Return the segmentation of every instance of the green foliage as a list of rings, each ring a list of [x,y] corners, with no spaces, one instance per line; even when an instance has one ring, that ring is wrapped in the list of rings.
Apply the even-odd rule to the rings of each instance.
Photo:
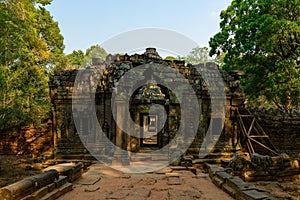
[[[48,65],[47,66],[48,71],[52,71],[58,69],[64,69],[66,66],[66,60],[65,56],[63,52],[65,47],[63,41],[64,43],[64,37],[60,34],[60,30],[58,26],[58,22],[55,22],[49,11],[42,7],[39,7],[39,9],[37,9],[37,21],[36,23],[38,27],[40,37],[42,37],[47,44],[48,49],[50,53],[49,57],[44,64]]]
[[[107,52],[101,47],[98,45],[92,45],[91,47],[86,50],[86,52],[83,64],[84,64],[85,67],[89,67],[92,66],[92,60],[93,58],[97,58],[103,61],[105,61],[107,56]]]
[[[67,68],[70,69],[77,69],[91,67],[93,63],[93,59],[100,59],[100,61],[105,61],[108,54],[107,53],[100,45],[93,45],[87,49],[85,53],[81,50],[76,51],[76,50],[66,56],[67,62]]]
[[[194,64],[205,63],[209,61],[210,59],[209,55],[209,51],[207,47],[196,47],[194,48],[193,48],[191,52],[190,52],[188,56],[187,54],[186,61],[189,63]]]
[[[81,50],[77,50],[79,51],[74,50],[71,54],[69,54],[65,57],[67,57],[67,68],[72,69],[79,69],[83,64],[85,59],[85,55],[83,51]]]
[[[220,22],[221,31],[210,39],[210,46],[211,48],[210,55],[220,55],[223,51],[225,54],[223,68],[227,70],[237,69],[246,72],[243,82],[244,89],[250,101],[254,103],[259,99],[266,99],[266,104],[273,104],[281,108],[299,107],[300,101],[300,73],[299,69],[300,59],[300,30],[299,26],[300,18],[300,0],[280,0],[276,1],[268,0],[233,0],[230,6],[225,10],[221,12],[221,24]]]
[[[176,58],[172,56],[168,56],[164,59],[167,60],[173,61],[177,59]]]
[[[217,56],[214,58],[210,57],[209,52],[209,48],[207,47],[202,47],[196,46],[198,47],[193,48],[191,52],[185,57],[179,57],[180,60],[183,60],[187,62],[188,63],[193,64],[197,64],[201,63],[201,64],[209,62],[216,62],[217,64],[221,64],[222,62],[222,56]]]
[[[41,7],[52,1],[12,0],[4,0],[0,2],[0,96],[0,130],[8,130],[32,123],[38,125],[44,119],[49,116],[49,110],[50,112],[47,66],[57,67],[63,55],[63,37],[61,36],[56,22],[54,22],[48,11]]]

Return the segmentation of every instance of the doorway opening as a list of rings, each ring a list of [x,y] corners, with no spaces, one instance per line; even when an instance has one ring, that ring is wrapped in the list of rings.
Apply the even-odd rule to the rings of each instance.
[[[141,113],[140,118],[141,127],[140,138],[140,146],[143,147],[149,147],[158,148],[159,144],[159,135],[157,131],[158,115],[151,115],[143,113]]]

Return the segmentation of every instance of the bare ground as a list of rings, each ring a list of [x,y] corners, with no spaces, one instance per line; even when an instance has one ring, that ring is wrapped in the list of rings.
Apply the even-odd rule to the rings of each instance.
[[[2,187],[11,184],[29,176],[32,176],[41,173],[42,165],[41,163],[34,163],[30,156],[25,156],[5,155],[0,155],[0,187]]]

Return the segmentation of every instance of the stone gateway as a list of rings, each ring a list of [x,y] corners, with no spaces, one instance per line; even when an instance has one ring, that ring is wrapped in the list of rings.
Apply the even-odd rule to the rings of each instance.
[[[196,135],[186,152],[180,152],[186,155],[201,156],[203,149],[211,149],[210,156],[218,156],[226,154],[231,155],[236,146],[238,139],[238,125],[236,121],[236,111],[238,107],[244,106],[245,97],[239,87],[239,80],[242,74],[235,71],[228,73],[224,71],[220,71],[215,63],[200,64],[196,66],[180,61],[163,60],[158,54],[154,48],[148,48],[144,54],[108,56],[105,62],[94,57],[93,66],[89,69],[95,73],[100,71],[102,75],[100,79],[96,81],[95,103],[97,119],[106,137],[115,145],[129,152],[149,152],[166,146],[174,138],[181,127],[195,129]],[[68,159],[72,160],[85,159],[92,159],[92,157],[84,146],[79,135],[81,130],[77,130],[74,121],[72,110],[72,104],[82,101],[81,97],[77,97],[73,95],[75,79],[81,70],[69,70],[65,71],[56,71],[50,78],[49,86],[53,108],[53,124],[55,155],[55,159]],[[125,73],[142,65],[160,65],[159,72],[154,70],[140,75],[144,84],[133,91],[130,99],[129,112],[125,112],[124,102],[115,98],[112,104],[114,93],[121,94],[123,91],[116,91],[118,82],[123,77]],[[196,96],[199,107],[199,116],[189,115],[190,119],[182,117],[180,103],[173,90],[159,83],[160,73],[164,73],[164,80],[182,91],[181,95],[188,99],[190,94],[186,93],[182,83],[176,74],[167,72],[166,68],[171,68],[182,76],[192,88]],[[211,84],[218,83],[218,74],[221,74],[221,78],[224,83],[226,95],[225,99],[214,93],[215,103],[220,98],[220,104],[217,112],[212,112],[212,96],[209,90]],[[122,127],[126,126],[126,130],[135,130],[136,135],[125,132],[116,121],[115,116],[122,119]],[[87,116],[82,115],[80,123],[88,124],[94,122],[89,119],[90,113],[86,110]],[[176,149],[188,136],[184,135],[173,144],[172,148]],[[189,127],[194,118],[198,120],[198,127]],[[161,108],[164,108],[166,116],[159,115]],[[128,87],[133,86],[134,80],[127,82]],[[94,136],[93,140],[101,140],[101,137]],[[135,124],[126,123],[130,118]],[[209,77],[209,81],[204,79],[203,74]],[[129,156],[128,162],[135,160]],[[112,151],[112,149],[101,149],[105,151]],[[200,74],[195,68],[202,70]],[[222,106],[221,100],[227,104]],[[152,107],[155,103],[159,107]],[[106,148],[102,145],[97,148]],[[215,141],[216,145],[210,147]],[[220,116],[224,115],[225,119]]]

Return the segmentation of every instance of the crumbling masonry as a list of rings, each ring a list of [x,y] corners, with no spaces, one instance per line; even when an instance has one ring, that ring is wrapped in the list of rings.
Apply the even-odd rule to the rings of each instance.
[[[151,138],[147,141],[140,138],[127,135],[124,131],[120,130],[116,124],[112,112],[122,109],[122,104],[117,104],[115,111],[111,110],[111,99],[115,84],[127,71],[141,65],[150,64],[158,64],[162,66],[161,71],[163,72],[165,66],[171,68],[183,75],[188,81],[194,90],[197,97],[200,109],[199,124],[196,137],[185,154],[201,155],[201,151],[200,147],[207,133],[210,140],[218,140],[211,152],[214,155],[221,155],[225,153],[232,153],[237,142],[238,129],[236,121],[236,109],[241,106],[244,106],[244,96],[239,87],[239,81],[241,74],[237,72],[228,73],[224,71],[219,71],[218,66],[214,63],[202,64],[198,65],[202,73],[207,74],[210,78],[211,83],[220,81],[217,74],[221,73],[221,79],[225,83],[226,99],[225,109],[220,109],[217,113],[211,114],[211,99],[209,91],[209,85],[203,78],[193,65],[185,65],[184,61],[174,61],[164,60],[159,56],[154,48],[148,48],[144,54],[126,55],[116,56],[118,57],[109,56],[104,63],[95,58],[92,69],[97,70],[104,70],[103,77],[97,84],[97,88],[95,96],[97,116],[98,120],[108,139],[113,143],[129,151],[138,152],[145,150],[145,148],[151,149],[160,148],[168,144],[177,133],[179,125],[184,122],[181,120],[180,105],[177,99],[171,90],[163,86],[157,85],[153,87],[159,95],[146,96],[141,95],[146,88],[141,87],[133,93],[130,109],[130,116],[122,116],[123,117],[130,117],[134,120],[136,124],[143,126],[144,120],[149,120],[152,116],[147,116],[151,104],[156,103],[163,105],[167,113],[167,119],[163,129],[159,132],[155,138]],[[89,159],[92,157],[82,144],[81,140],[76,129],[72,113],[72,104],[80,99],[72,99],[74,83],[79,70],[68,70],[66,71],[56,71],[54,75],[50,77],[50,90],[53,107],[53,123],[55,154],[56,159]],[[165,74],[169,83],[182,87],[174,74]],[[223,130],[217,130],[213,128],[208,132],[207,131],[210,124],[219,124],[224,122]],[[219,117],[225,114],[225,122]],[[217,137],[219,131],[222,131],[221,137]],[[153,121],[160,121],[154,116]],[[142,128],[140,133],[143,134]],[[224,105],[220,104],[220,108]],[[119,112],[117,115],[121,116]]]

